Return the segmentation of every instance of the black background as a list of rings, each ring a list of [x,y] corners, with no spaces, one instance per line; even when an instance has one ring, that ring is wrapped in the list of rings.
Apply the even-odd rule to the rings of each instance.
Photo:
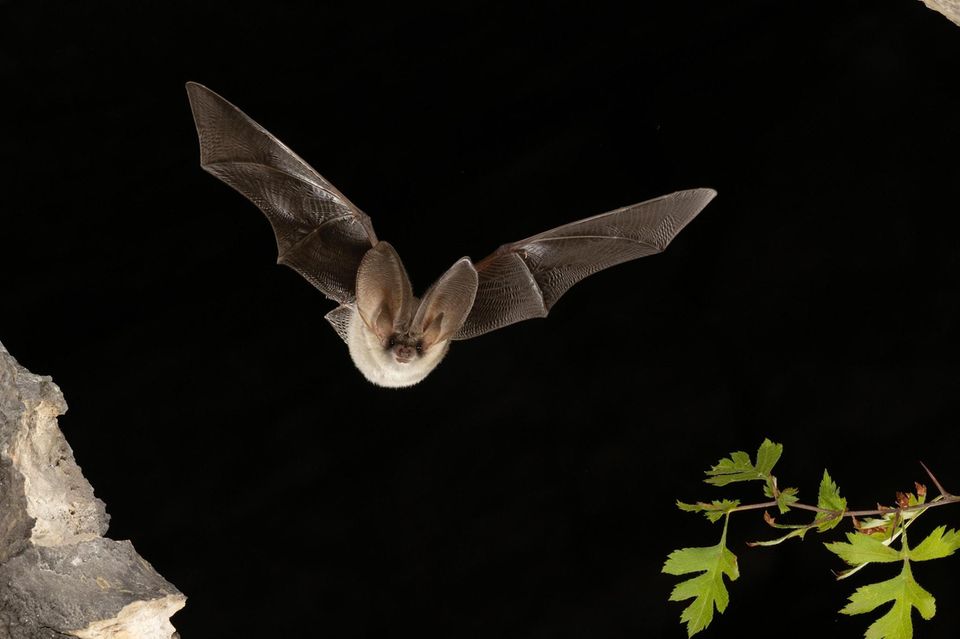
[[[132,539],[140,553],[190,598],[174,621],[184,637],[369,637],[405,634],[451,637],[682,637],[681,604],[666,602],[675,579],[659,572],[674,547],[715,544],[721,529],[673,507],[674,499],[761,498],[756,486],[722,491],[701,483],[702,470],[732,449],[754,451],[765,435],[786,445],[777,475],[810,502],[826,466],[854,507],[867,508],[922,479],[921,458],[958,491],[958,298],[957,185],[960,180],[960,29],[914,0],[843,2],[444,3],[440,6],[291,3],[0,2],[4,120],[0,340],[31,371],[53,375],[71,407],[61,423],[87,476],[112,514],[111,537]],[[252,205],[199,169],[195,131],[182,84],[196,80],[218,91],[276,134],[370,214],[380,237],[396,245],[420,291],[462,254],[479,259],[501,244],[565,222],[684,188],[710,185],[720,196],[659,256],[618,267],[580,283],[543,319],[455,345],[435,374],[409,391],[380,390],[364,381],[322,316],[332,305],[292,270],[273,266],[277,251],[268,223]],[[729,538],[742,568],[728,608],[704,636],[859,636],[877,614],[848,618],[836,613],[854,587],[894,575],[890,567],[870,567],[848,582],[835,583],[829,569],[842,567],[815,536],[774,549],[750,549],[743,542],[769,533],[755,512],[735,516]],[[917,578],[938,597],[937,618],[917,624],[920,637],[955,637],[960,607],[956,558],[915,567]],[[926,515],[916,530],[960,522],[949,507]]]

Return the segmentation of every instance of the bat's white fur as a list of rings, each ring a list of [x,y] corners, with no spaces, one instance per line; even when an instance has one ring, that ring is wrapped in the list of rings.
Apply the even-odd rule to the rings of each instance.
[[[364,323],[358,312],[354,311],[351,316],[347,332],[347,342],[350,355],[355,365],[368,381],[382,387],[397,388],[412,386],[425,378],[441,362],[449,347],[449,340],[437,343],[420,356],[407,363],[401,363],[396,360],[392,350],[384,348],[375,334]]]

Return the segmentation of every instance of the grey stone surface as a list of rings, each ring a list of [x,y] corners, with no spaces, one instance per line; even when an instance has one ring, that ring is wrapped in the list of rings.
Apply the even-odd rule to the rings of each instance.
[[[4,501],[4,514],[0,516],[0,562],[20,547],[23,541],[23,527],[32,520],[27,540],[38,545],[56,545],[92,539],[106,533],[109,521],[103,502],[96,498],[92,488],[83,476],[70,447],[58,427],[56,418],[65,412],[67,407],[61,391],[49,377],[32,374],[18,364],[0,343],[0,494],[6,494],[11,501]]]
[[[66,404],[60,391],[49,377],[34,375],[19,365],[0,343],[0,639],[58,639],[69,636],[84,639],[169,639],[176,634],[168,618],[185,605],[185,597],[136,553],[130,541],[115,541],[101,537],[107,531],[108,519],[103,502],[97,499],[74,459],[73,452],[57,426],[56,417],[65,412]]]
[[[956,24],[960,26],[960,0],[922,0],[928,7],[939,12]]]
[[[97,623],[117,619],[125,609],[139,603],[141,608],[150,603],[160,610],[170,608],[180,593],[136,553],[131,542],[97,538],[88,541],[56,547],[34,546],[0,566],[0,628],[8,628],[14,637],[22,625],[28,632],[38,627],[68,632],[68,636],[84,636],[82,632]],[[169,638],[174,630],[171,626],[164,639]],[[20,618],[26,618],[27,624],[21,624]]]

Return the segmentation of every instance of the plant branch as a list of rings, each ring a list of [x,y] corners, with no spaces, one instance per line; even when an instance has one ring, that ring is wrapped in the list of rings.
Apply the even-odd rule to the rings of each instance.
[[[768,508],[777,506],[777,500],[759,503],[742,505],[733,508],[729,511],[727,511],[731,513],[741,511],[760,509]],[[798,505],[796,504],[791,504],[791,507]]]
[[[904,507],[881,507],[877,509],[836,511],[798,502],[789,504],[789,508],[811,511],[829,515],[833,518],[841,516],[846,517],[857,517],[883,515],[897,512],[901,513],[927,510],[925,509],[960,502],[960,496],[955,496],[948,493],[942,495],[927,503]],[[758,503],[741,505],[730,509],[730,513],[741,511],[770,508],[778,506],[778,502],[776,500]]]

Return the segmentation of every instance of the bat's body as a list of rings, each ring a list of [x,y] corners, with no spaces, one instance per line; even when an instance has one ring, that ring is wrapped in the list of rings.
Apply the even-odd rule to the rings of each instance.
[[[506,244],[475,266],[468,257],[460,259],[420,298],[416,298],[401,260],[391,245],[377,239],[369,218],[297,155],[226,100],[199,84],[186,84],[199,135],[202,167],[242,193],[265,213],[276,234],[280,262],[292,267],[339,305],[325,317],[348,346],[352,361],[370,382],[385,387],[406,387],[420,382],[441,362],[453,339],[468,339],[528,318],[545,317],[557,299],[582,278],[619,263],[661,252],[678,232],[717,194],[711,188],[682,191],[561,226],[518,242]]]

